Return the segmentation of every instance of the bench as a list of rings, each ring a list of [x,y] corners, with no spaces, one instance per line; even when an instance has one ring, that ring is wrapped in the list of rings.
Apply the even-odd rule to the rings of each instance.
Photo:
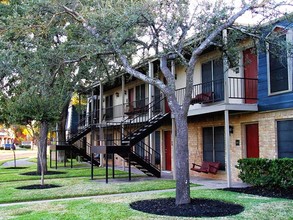
[[[206,93],[202,93],[197,95],[193,98],[191,100],[190,104],[192,105],[198,103],[204,103],[213,102],[213,92],[208,92]]]
[[[132,108],[127,112],[124,112],[124,114],[125,114],[129,117],[127,118],[131,118],[135,116],[133,115],[137,115],[146,113],[148,109],[147,110],[147,106],[142,107]]]
[[[216,174],[220,167],[220,162],[211,162],[203,161],[201,165],[200,165],[193,163],[192,163],[193,165],[191,169],[192,170],[198,172],[209,173]],[[199,168],[196,168],[197,167]]]

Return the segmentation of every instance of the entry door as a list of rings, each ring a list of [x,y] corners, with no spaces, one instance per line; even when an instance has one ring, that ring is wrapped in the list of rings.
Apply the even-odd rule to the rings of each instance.
[[[173,170],[172,169],[171,162],[171,131],[165,131],[164,134],[165,150],[165,169],[169,171]]]
[[[255,53],[253,52],[251,48],[244,50],[243,53],[244,70],[245,84],[245,103],[256,103],[257,91],[257,81],[255,80],[250,80],[253,79],[257,79],[257,57]]]
[[[248,124],[250,125],[246,125],[246,138],[247,158],[259,158],[259,136],[258,124]]]
[[[134,89],[132,88],[128,90],[128,101],[129,107],[128,111],[130,112],[133,111],[134,107]]]

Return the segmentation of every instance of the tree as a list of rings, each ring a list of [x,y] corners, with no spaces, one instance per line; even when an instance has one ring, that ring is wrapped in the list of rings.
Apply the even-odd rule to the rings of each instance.
[[[117,65],[122,65],[127,73],[159,88],[166,97],[175,120],[176,128],[176,151],[175,155],[176,161],[176,204],[190,203],[188,148],[187,115],[191,99],[193,82],[193,73],[199,57],[204,51],[212,45],[220,45],[219,48],[226,54],[232,51],[227,48],[228,39],[230,46],[237,43],[235,39],[222,37],[222,32],[229,28],[238,31],[244,31],[234,26],[235,21],[247,12],[260,16],[258,23],[251,29],[247,28],[246,34],[252,31],[256,32],[260,25],[280,15],[280,6],[285,5],[286,1],[276,2],[269,0],[258,1],[254,0],[243,0],[237,9],[234,3],[226,3],[222,1],[197,1],[191,6],[187,0],[119,1],[101,1],[97,0],[80,4],[63,4],[63,9],[87,30],[93,39],[97,40],[96,49],[100,52],[109,51],[118,57]],[[175,91],[175,77],[168,65],[168,60],[175,57],[185,66],[186,78],[186,86],[184,100],[181,106],[177,101]],[[133,67],[133,60],[144,61],[151,56],[160,60],[160,69],[166,80],[166,83],[156,78],[152,78]]]
[[[37,121],[40,125],[40,131],[38,153],[38,173],[42,175],[42,184],[44,184],[43,178],[47,170],[47,139],[49,127],[59,121],[62,115],[62,112],[66,111],[73,92],[80,85],[80,81],[84,79],[83,72],[78,70],[87,68],[82,64],[82,58],[79,60],[72,60],[73,54],[78,53],[79,50],[74,41],[69,42],[65,39],[69,37],[77,39],[77,35],[70,29],[66,29],[66,21],[60,17],[56,18],[56,11],[48,2],[34,1],[16,1],[6,5],[0,5],[0,11],[6,12],[0,15],[0,47],[1,97],[1,104],[0,108],[1,112],[2,120],[10,124],[18,123],[27,125]],[[78,66],[75,64],[80,61]]]

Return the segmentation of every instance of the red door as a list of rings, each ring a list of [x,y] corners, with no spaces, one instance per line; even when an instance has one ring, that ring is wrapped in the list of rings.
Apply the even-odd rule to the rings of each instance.
[[[259,139],[258,124],[248,124],[250,125],[246,125],[246,138],[247,158],[259,158]]]
[[[254,49],[250,48],[243,51],[244,75],[245,81],[245,103],[255,103],[257,102],[256,97],[257,99],[257,80],[253,80],[253,79],[257,79],[257,56],[253,50]]]
[[[172,168],[171,163],[171,131],[165,131],[164,134],[165,150],[165,169],[171,171]]]

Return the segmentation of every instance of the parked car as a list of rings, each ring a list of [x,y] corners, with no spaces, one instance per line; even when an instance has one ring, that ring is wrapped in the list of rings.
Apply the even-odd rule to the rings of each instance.
[[[12,144],[4,144],[4,150],[11,150]]]

